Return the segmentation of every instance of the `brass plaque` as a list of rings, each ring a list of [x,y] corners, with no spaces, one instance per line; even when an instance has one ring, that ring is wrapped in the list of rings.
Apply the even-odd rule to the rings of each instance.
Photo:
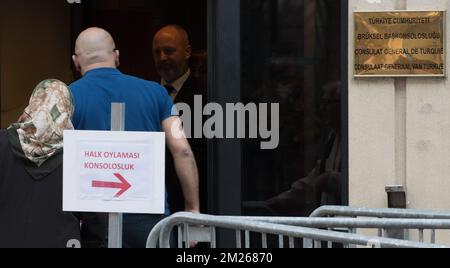
[[[445,11],[403,11],[399,12],[354,12],[355,27],[354,44],[354,77],[387,76],[445,76],[445,48],[444,44],[445,36]]]

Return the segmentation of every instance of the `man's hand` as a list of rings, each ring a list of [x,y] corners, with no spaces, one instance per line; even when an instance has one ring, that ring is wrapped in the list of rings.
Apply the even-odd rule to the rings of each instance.
[[[200,213],[199,209],[185,209],[185,212],[188,212],[196,214],[200,214]]]
[[[199,242],[197,241],[189,241],[189,246],[190,248],[194,248],[197,247],[197,246]],[[198,210],[185,210],[185,212],[188,212],[196,214],[200,214],[200,211]],[[199,227],[203,227],[205,226],[201,226]]]

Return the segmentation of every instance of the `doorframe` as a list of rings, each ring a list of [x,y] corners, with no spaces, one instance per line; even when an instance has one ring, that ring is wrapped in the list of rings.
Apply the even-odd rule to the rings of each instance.
[[[209,0],[207,6],[207,12],[208,82],[208,102],[215,102],[221,104],[224,108],[226,103],[236,103],[240,101],[241,92],[240,43],[240,0]],[[207,167],[208,203],[209,213],[216,215],[242,215],[242,152],[241,140],[235,139],[209,139],[207,151],[208,159]],[[235,246],[234,236],[232,230],[220,230],[218,234],[218,246],[222,248],[231,248]]]
[[[2,30],[3,16],[1,17],[0,18],[0,130],[2,127],[2,116],[3,118],[2,111],[2,98],[3,94],[2,87],[2,50],[2,34],[3,36]],[[1,10],[0,8],[0,14],[1,12],[2,8]],[[1,6],[1,2],[0,4]],[[1,16],[1,13],[0,15]]]
[[[342,180],[341,199],[342,205],[349,206],[349,112],[348,93],[349,71],[348,73],[349,55],[348,48],[349,42],[348,38],[349,34],[349,5],[348,0],[341,0],[341,53],[341,87],[342,85],[341,94],[341,152],[342,156],[341,160]]]
[[[208,102],[215,102],[221,104],[224,108],[226,103],[235,103],[240,102],[241,91],[240,44],[240,0],[210,0],[207,7],[208,47]],[[216,215],[241,215],[242,211],[242,188],[241,184],[242,178],[242,164],[241,141],[238,139],[221,139],[211,140],[208,140],[208,205],[210,212]]]

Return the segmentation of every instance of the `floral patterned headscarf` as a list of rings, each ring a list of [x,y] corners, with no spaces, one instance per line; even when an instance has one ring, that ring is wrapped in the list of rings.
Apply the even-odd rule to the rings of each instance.
[[[72,95],[68,88],[63,82],[53,79],[47,79],[38,84],[31,96],[29,105],[16,123],[9,128],[16,129],[22,149],[26,157],[33,162],[39,167],[49,158],[62,150],[63,144],[63,132],[67,129],[74,129],[71,120],[74,110]]]

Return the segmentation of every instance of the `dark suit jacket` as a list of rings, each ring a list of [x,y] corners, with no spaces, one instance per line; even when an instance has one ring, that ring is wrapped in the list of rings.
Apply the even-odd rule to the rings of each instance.
[[[207,188],[206,184],[207,168],[207,150],[206,148],[207,142],[205,138],[199,139],[190,138],[188,139],[194,154],[197,163],[199,174],[199,187],[201,212],[206,213],[207,211]],[[171,213],[184,210],[184,199],[179,180],[176,174],[173,159],[170,153],[168,153],[166,173],[166,185],[169,197],[168,196],[169,205]],[[197,80],[191,75],[183,85],[174,101],[175,104],[180,103],[187,103],[191,109],[191,131],[193,137],[194,129],[194,95],[201,95],[203,99],[202,109],[207,100],[206,89],[206,85]],[[203,124],[205,119],[203,118]]]

